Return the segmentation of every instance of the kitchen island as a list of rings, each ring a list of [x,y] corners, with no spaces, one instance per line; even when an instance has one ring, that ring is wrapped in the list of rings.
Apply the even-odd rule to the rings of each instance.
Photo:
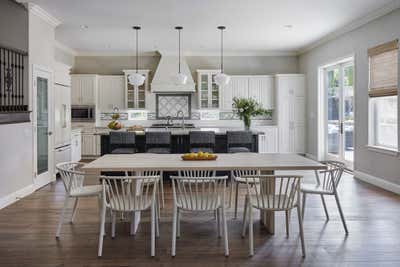
[[[188,129],[184,128],[173,128],[169,129],[161,128],[147,128],[143,131],[135,131],[136,137],[136,148],[140,154],[145,152],[145,131],[171,131],[171,151],[173,154],[178,153],[186,153],[190,151],[189,132],[192,131],[214,131],[216,135],[215,148],[215,153],[227,153],[227,139],[226,132],[228,131],[241,130],[236,128],[227,128],[205,127],[200,128],[192,128]],[[109,154],[110,152],[109,136],[110,130],[106,128],[98,129],[95,133],[101,136],[101,155]],[[258,152],[258,135],[263,133],[259,131],[252,131],[253,135],[253,139],[252,152]],[[123,129],[119,131],[125,131]]]

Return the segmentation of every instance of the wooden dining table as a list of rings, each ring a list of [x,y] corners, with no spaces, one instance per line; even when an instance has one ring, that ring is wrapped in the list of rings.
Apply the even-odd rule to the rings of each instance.
[[[86,180],[90,183],[98,183],[100,175],[104,172],[132,172],[139,173],[143,171],[168,171],[191,170],[213,170],[220,171],[243,170],[252,170],[256,169],[266,174],[272,174],[276,171],[313,170],[321,170],[326,168],[326,166],[318,162],[296,154],[280,153],[267,154],[255,153],[217,154],[217,160],[187,161],[182,160],[180,154],[162,154],[138,153],[136,154],[107,154],[87,164],[82,168],[85,172],[86,176]],[[261,219],[270,234],[274,234],[275,230],[275,217],[273,212],[266,212],[261,214]],[[140,220],[140,216],[135,216],[135,230]]]

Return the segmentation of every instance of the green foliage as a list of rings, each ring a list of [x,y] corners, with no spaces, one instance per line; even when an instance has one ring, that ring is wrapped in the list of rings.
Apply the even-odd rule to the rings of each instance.
[[[235,113],[239,115],[240,119],[242,119],[246,117],[258,116],[263,115],[272,115],[272,111],[270,110],[263,109],[259,103],[253,99],[251,98],[239,98],[235,97],[234,99],[233,97],[233,105],[232,105],[235,112]]]

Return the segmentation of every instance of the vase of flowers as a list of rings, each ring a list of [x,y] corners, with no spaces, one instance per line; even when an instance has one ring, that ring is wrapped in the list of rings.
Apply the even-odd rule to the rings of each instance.
[[[233,104],[232,104],[234,111],[239,117],[242,121],[243,121],[245,130],[249,130],[251,125],[251,118],[255,116],[266,115],[271,115],[272,111],[271,110],[267,110],[261,107],[261,106],[258,102],[251,98],[239,98],[235,97],[234,99],[233,97]]]

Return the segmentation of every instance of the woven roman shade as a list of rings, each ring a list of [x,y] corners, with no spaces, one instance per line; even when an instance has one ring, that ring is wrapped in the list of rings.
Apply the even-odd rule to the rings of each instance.
[[[368,49],[369,63],[369,97],[393,96],[398,94],[398,41],[397,39],[390,42]]]

